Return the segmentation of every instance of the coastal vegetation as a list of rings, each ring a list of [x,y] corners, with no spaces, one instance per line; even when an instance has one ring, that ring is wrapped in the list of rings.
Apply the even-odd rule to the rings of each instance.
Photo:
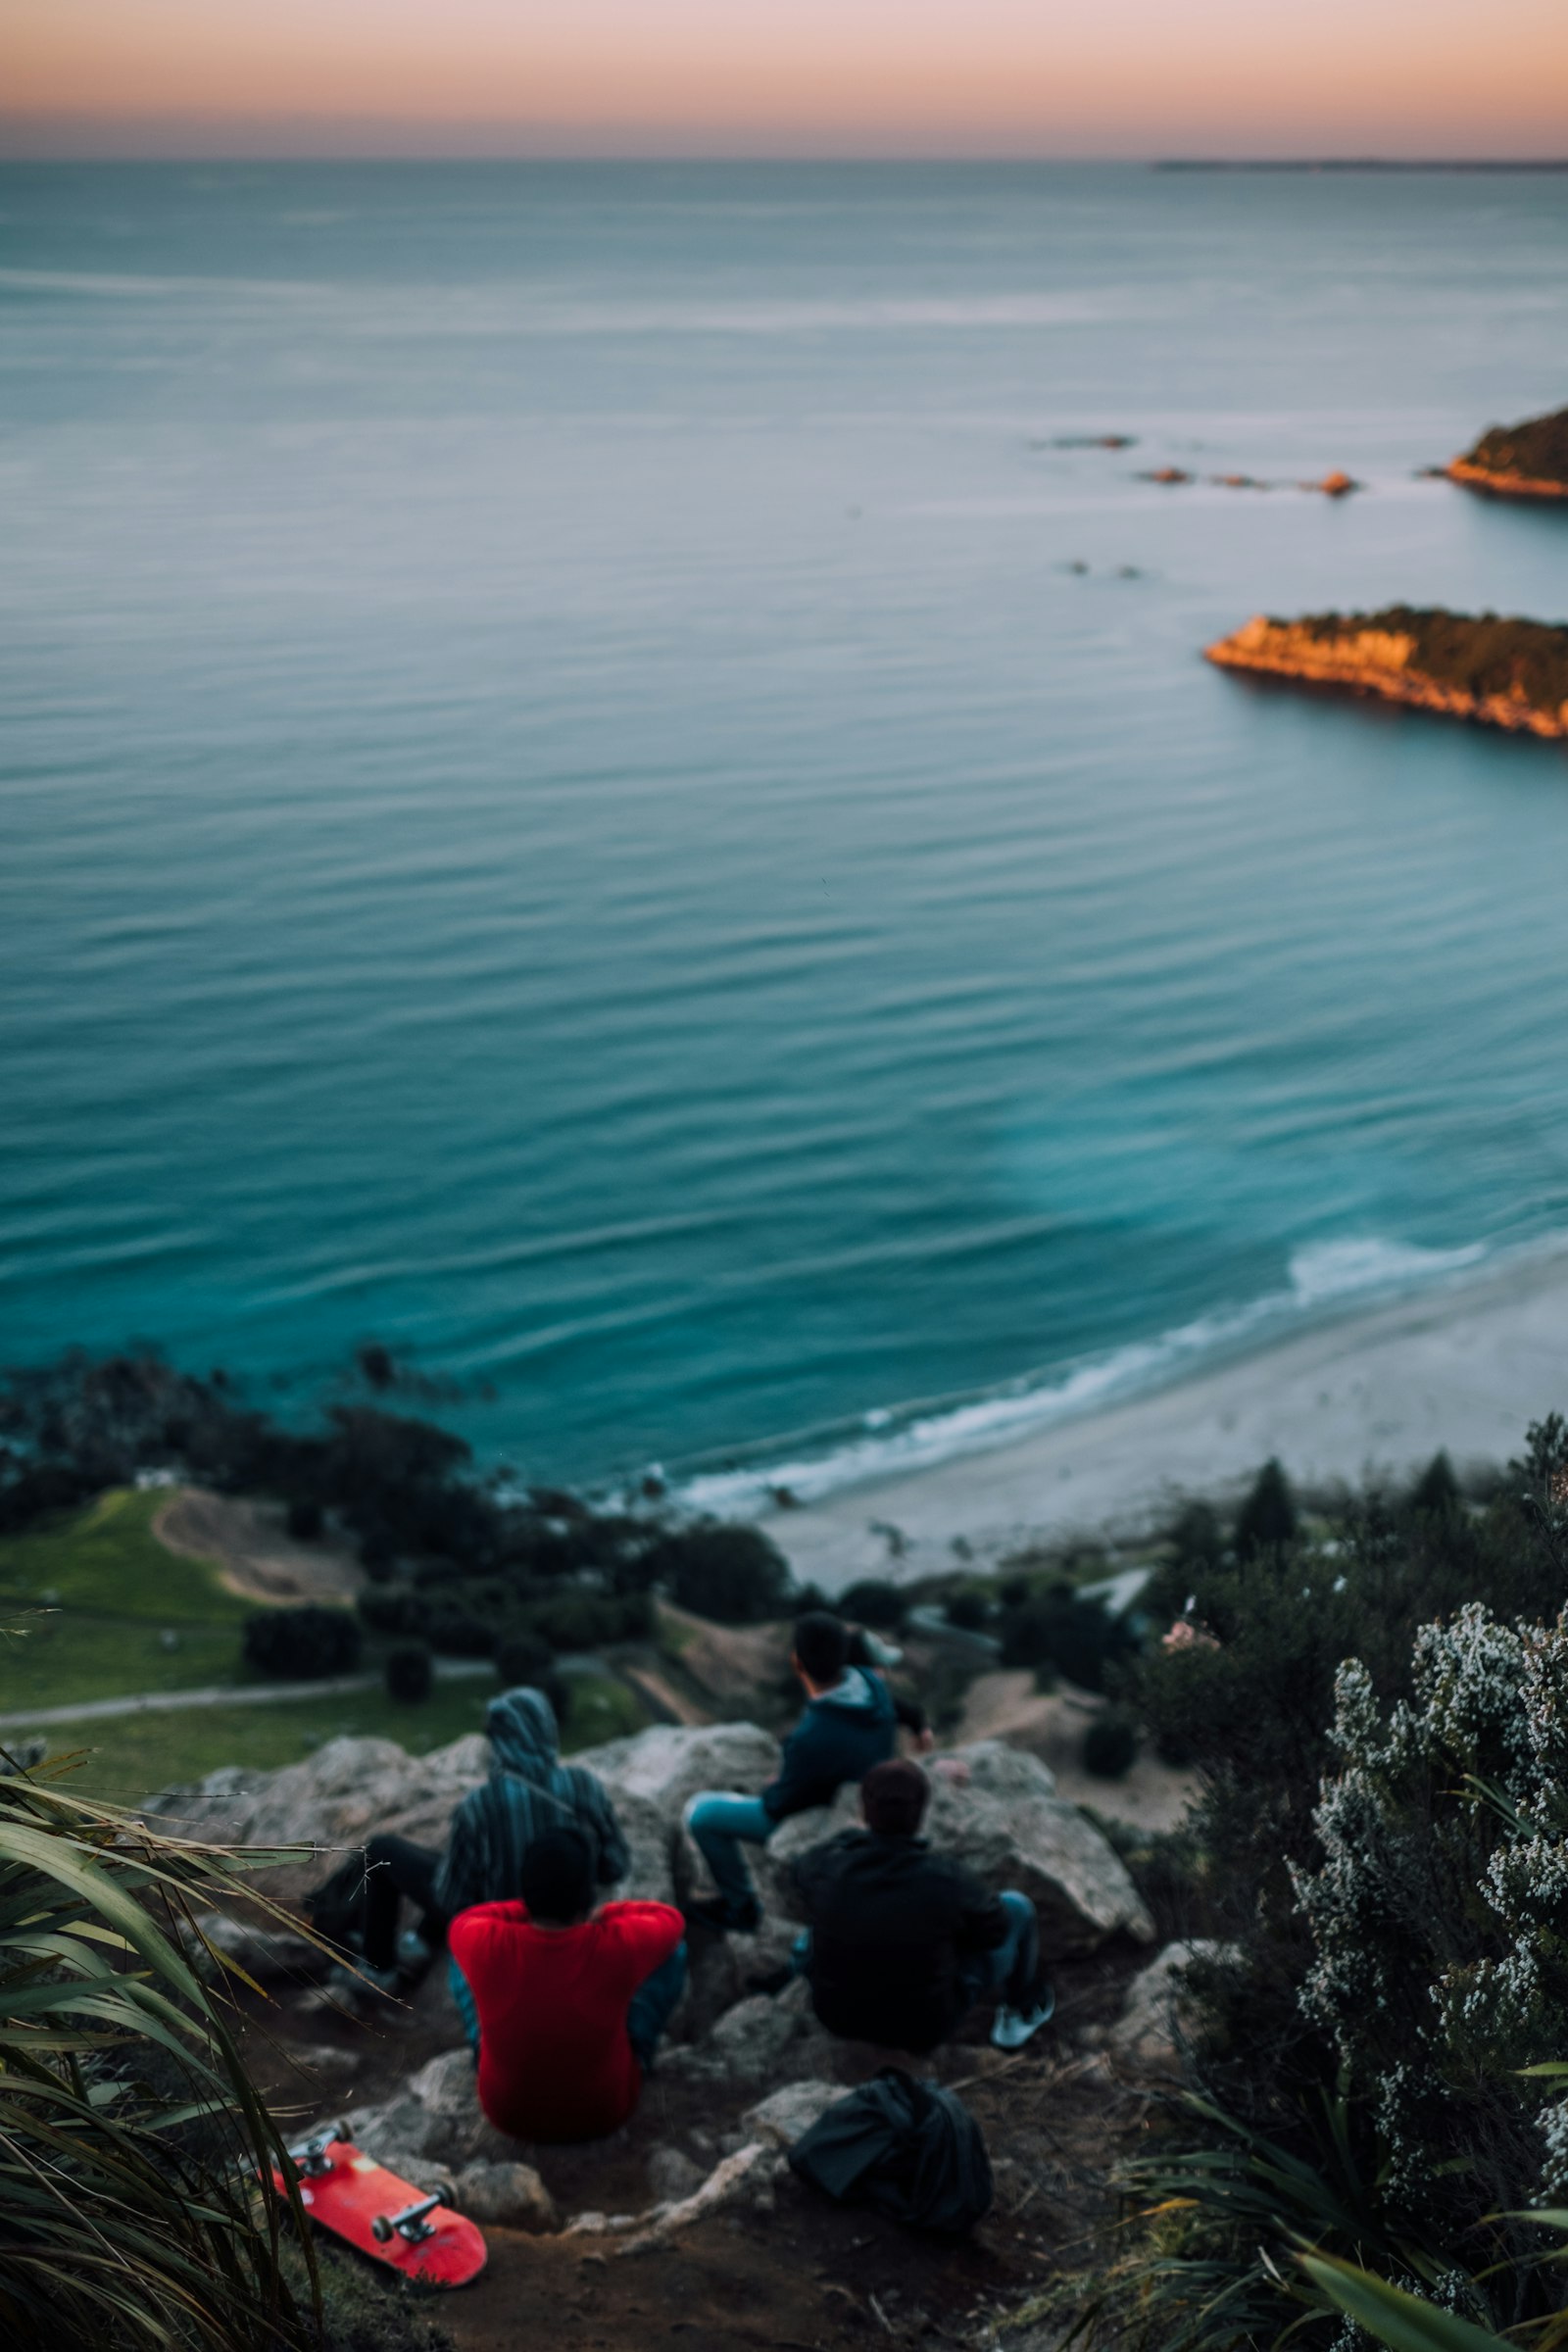
[[[1289,620],[1260,615],[1205,649],[1205,658],[1220,666],[1267,674],[1313,686],[1366,694],[1514,731],[1554,738],[1568,737],[1568,627],[1497,614],[1462,615],[1441,609],[1399,605],[1369,612],[1323,612]]]
[[[1389,2283],[1482,2328],[1518,2328],[1557,2309],[1557,2240],[1544,2224],[1568,2185],[1568,2109],[1561,2099],[1568,1965],[1564,1721],[1568,1719],[1568,1430],[1554,1417],[1539,1425],[1495,1495],[1478,1507],[1459,1496],[1444,1462],[1406,1494],[1363,1494],[1328,1522],[1245,1556],[1230,1543],[1213,1561],[1171,1560],[1149,1598],[1182,1611],[1167,1638],[1145,1646],[1125,1686],[1152,1738],[1196,1765],[1203,1793],[1159,1868],[1167,1883],[1184,1883],[1208,1945],[1189,1973],[1189,2086],[1122,2176],[1134,2227],[1091,2295],[1094,2331],[1172,2352],[1272,2343],[1289,2328],[1303,2344],[1344,2344],[1342,2308],[1299,2252],[1368,2266]]]
[[[1451,479],[1489,495],[1528,499],[1568,499],[1568,408],[1511,425],[1490,427],[1467,453],[1451,462],[1446,470]]]
[[[84,1802],[60,1781],[12,1775],[0,1780],[0,2305],[6,2342],[22,2352],[54,2352],[67,2343],[238,2352],[288,2352],[318,2340],[314,2274],[297,2295],[280,2264],[278,2200],[251,2189],[282,2157],[282,2140],[244,2067],[222,1995],[191,1961],[195,1914],[244,1889],[220,1856],[160,1837],[133,1818]]]

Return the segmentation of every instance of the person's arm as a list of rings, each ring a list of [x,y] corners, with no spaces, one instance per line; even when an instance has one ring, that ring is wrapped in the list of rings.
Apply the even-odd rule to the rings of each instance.
[[[590,1789],[590,1806],[597,1834],[598,1852],[597,1879],[599,1884],[608,1886],[627,1877],[631,1869],[631,1856],[629,1847],[611,1799],[602,1783],[584,1768],[584,1775]]]
[[[781,1769],[777,1778],[760,1792],[760,1802],[774,1822],[815,1803],[822,1777],[817,1755],[818,1743],[809,1710],[783,1740]]]
[[[670,1905],[655,1901],[629,1900],[607,1907],[601,1918],[613,1922],[628,1993],[635,1989],[667,1961],[685,1936],[685,1922],[681,1912]]]
[[[1008,1931],[1007,1917],[999,1895],[992,1893],[972,1872],[960,1866],[954,1873],[957,1882],[958,1912],[955,1940],[959,1953],[996,1950],[1005,1940]]]
[[[474,1791],[459,1805],[451,1824],[447,1845],[433,1883],[432,1898],[436,1908],[449,1920],[471,1905],[476,1888],[483,1887],[481,1842],[474,1800],[483,1791]]]
[[[918,1700],[889,1687],[896,1718],[901,1726],[910,1732],[922,1749],[928,1749],[934,1741],[924,1707]]]

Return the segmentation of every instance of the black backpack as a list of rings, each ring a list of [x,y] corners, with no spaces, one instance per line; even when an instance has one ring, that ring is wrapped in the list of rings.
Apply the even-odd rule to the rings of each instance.
[[[829,2108],[795,2146],[788,2159],[796,2175],[837,2202],[862,2204],[918,2230],[956,2237],[967,2232],[989,2210],[993,2201],[992,2173],[980,2126],[955,2093],[890,2067]]]

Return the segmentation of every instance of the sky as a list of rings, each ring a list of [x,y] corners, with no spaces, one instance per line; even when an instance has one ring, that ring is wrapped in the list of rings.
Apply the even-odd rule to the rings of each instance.
[[[1568,0],[0,0],[0,155],[889,155],[1144,158],[1160,155],[1535,157],[1568,154]]]

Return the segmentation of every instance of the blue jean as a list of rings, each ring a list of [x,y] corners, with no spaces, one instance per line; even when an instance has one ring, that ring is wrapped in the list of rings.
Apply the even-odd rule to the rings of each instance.
[[[1011,2007],[1026,2008],[1033,1995],[1041,1967],[1037,1918],[1031,1899],[1013,1890],[1004,1890],[999,1898],[1008,1919],[1008,1934],[1002,1944],[991,1950],[961,1956],[958,1975],[972,2001],[994,1993]]]
[[[685,1823],[710,1870],[721,1899],[733,1914],[745,1913],[756,1901],[755,1887],[741,1849],[742,1842],[765,1845],[777,1825],[759,1797],[704,1791],[693,1798],[686,1808]]]
[[[1013,1890],[1004,1890],[999,1898],[1008,1919],[1008,1931],[1004,1942],[993,1950],[960,1956],[958,1977],[971,2002],[989,1993],[999,1993],[1009,2006],[1026,2008],[1033,1994],[1039,1974],[1040,1956],[1037,1917],[1031,1899]],[[798,1934],[791,1947],[790,1966],[795,1975],[809,1977],[812,1948],[811,1931],[808,1929]]]
[[[626,2022],[627,2036],[641,2066],[650,2067],[657,2046],[685,1988],[687,1978],[687,1947],[683,1940],[663,1963],[647,1978],[635,1992],[628,2007]]]
[[[687,1978],[687,1947],[683,1940],[662,1964],[646,1979],[631,1997],[626,2016],[627,2036],[640,2065],[650,2066],[654,2052],[685,1988]],[[455,1959],[449,1957],[449,1983],[466,2039],[477,2061],[480,2045],[480,2025],[470,1986]]]

